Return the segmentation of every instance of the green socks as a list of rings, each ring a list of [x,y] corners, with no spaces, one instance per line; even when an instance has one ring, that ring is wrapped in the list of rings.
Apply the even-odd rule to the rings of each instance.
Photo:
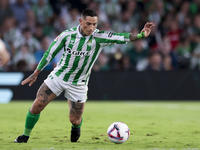
[[[27,116],[26,114],[26,118],[24,132],[23,134],[26,136],[29,136],[33,128],[38,120],[40,116],[40,114],[31,114],[28,110]],[[76,128],[80,128],[82,125],[83,119],[82,117],[81,123],[77,126],[72,125],[72,127]]]
[[[32,130],[39,118],[40,114],[31,114],[28,110],[27,116],[26,114],[26,118],[24,132],[23,134],[26,136],[29,136]]]
[[[81,122],[78,126],[76,126],[72,125],[73,128],[80,128],[82,126],[83,118],[83,116]]]

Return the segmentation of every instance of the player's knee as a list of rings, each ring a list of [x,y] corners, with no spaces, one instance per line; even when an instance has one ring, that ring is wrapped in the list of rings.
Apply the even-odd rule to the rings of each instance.
[[[36,101],[35,101],[30,110],[31,113],[34,114],[39,114],[44,108],[44,104],[40,103],[42,102]]]
[[[31,107],[30,111],[29,109],[30,113],[34,114],[38,114],[42,111],[36,107]]]

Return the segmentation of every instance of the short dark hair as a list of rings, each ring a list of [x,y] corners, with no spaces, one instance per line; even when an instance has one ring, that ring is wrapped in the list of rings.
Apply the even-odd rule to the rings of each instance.
[[[88,9],[84,9],[81,14],[81,15],[85,20],[86,16],[96,17],[94,16],[98,17],[97,12],[96,14],[95,10],[87,8]]]

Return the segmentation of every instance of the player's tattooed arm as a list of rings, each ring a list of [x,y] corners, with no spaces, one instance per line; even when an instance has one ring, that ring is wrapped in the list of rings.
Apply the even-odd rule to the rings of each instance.
[[[130,34],[129,38],[131,42],[137,40],[145,38],[149,36],[154,25],[152,22],[147,22],[144,27],[141,31],[141,32],[136,35],[137,34],[131,33]]]
[[[137,40],[138,40],[137,35],[136,35],[132,33],[131,33],[129,37],[129,38],[131,42]]]

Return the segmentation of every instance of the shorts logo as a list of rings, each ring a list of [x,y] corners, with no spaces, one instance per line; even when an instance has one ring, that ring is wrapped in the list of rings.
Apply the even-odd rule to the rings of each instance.
[[[67,53],[70,54],[78,56],[82,56],[80,57],[85,56],[87,55],[88,57],[89,53],[88,51],[83,52],[81,51],[73,51],[69,48],[67,48]]]
[[[82,100],[77,100],[78,103],[82,102],[80,101]]]

